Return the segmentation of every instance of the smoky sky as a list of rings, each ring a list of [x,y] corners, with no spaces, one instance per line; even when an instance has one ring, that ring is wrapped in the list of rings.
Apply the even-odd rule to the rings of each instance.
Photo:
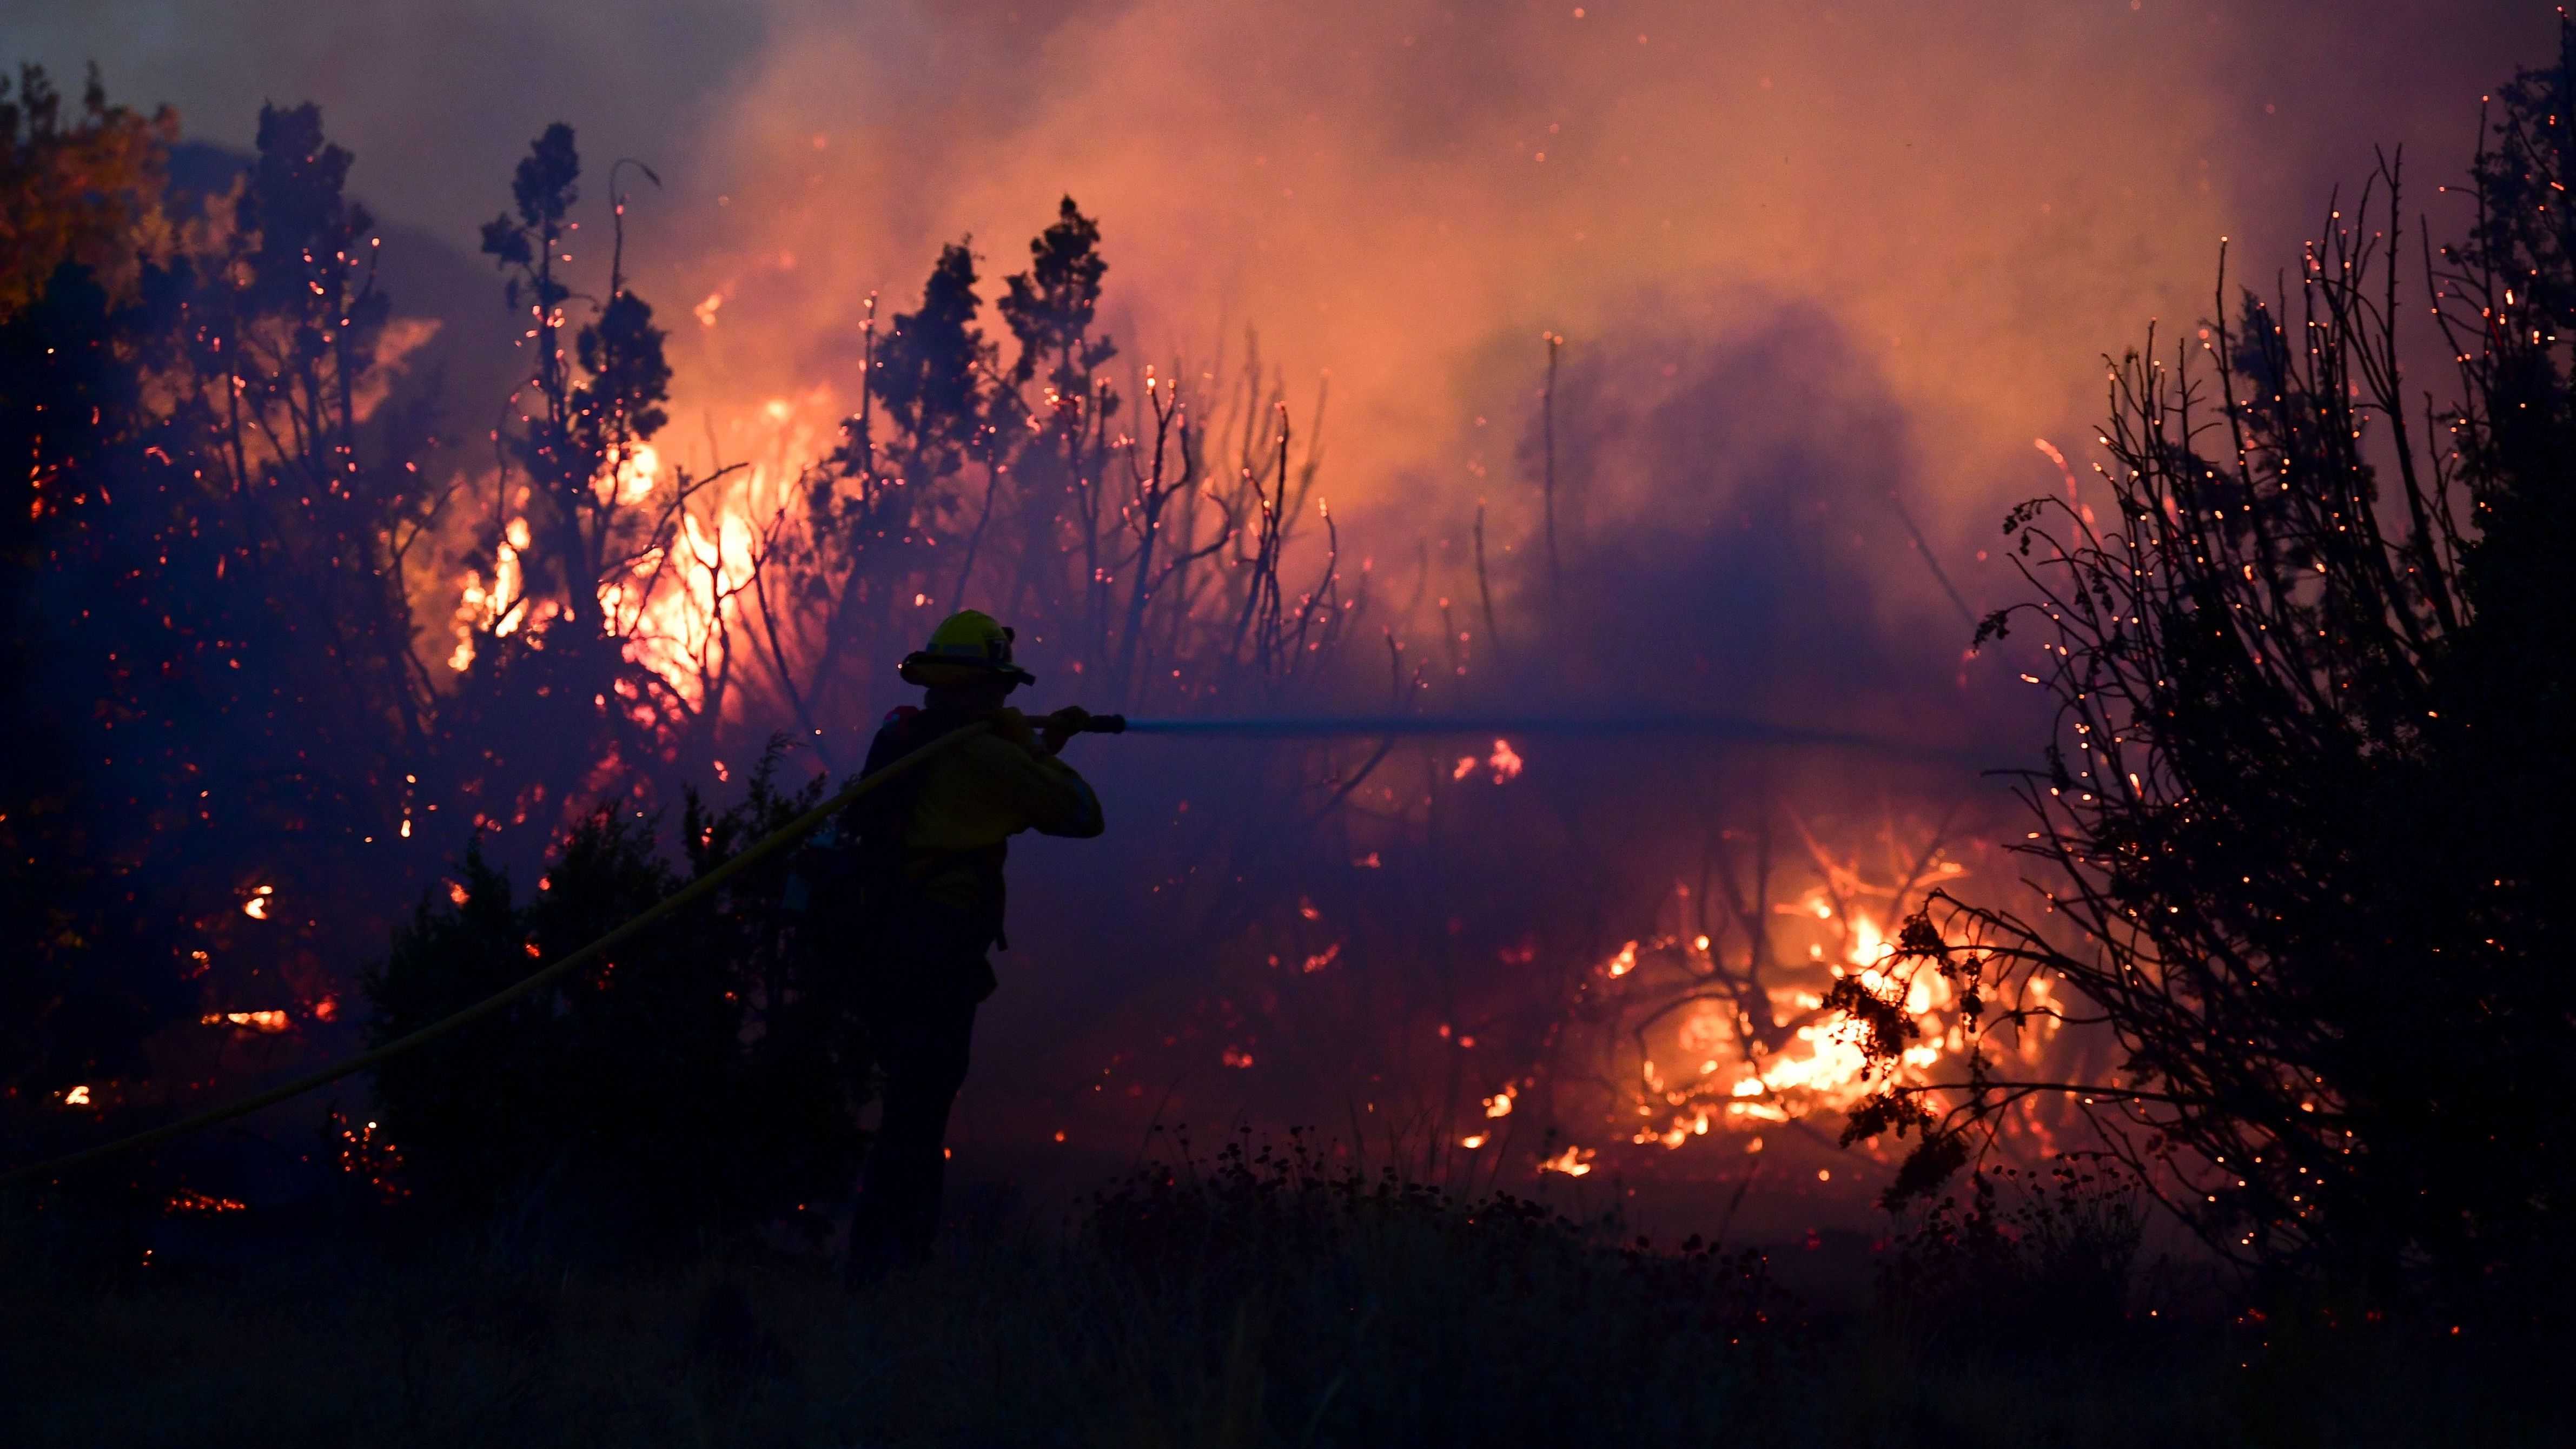
[[[859,328],[872,291],[908,307],[940,243],[971,236],[990,296],[1066,193],[1101,220],[1110,267],[1104,317],[1130,365],[1157,364],[1186,383],[1257,344],[1326,457],[1319,486],[1385,602],[1412,558],[1438,566],[1428,597],[1464,591],[1469,527],[1487,509],[1499,596],[1538,614],[1541,336],[1566,337],[1558,415],[1568,518],[1590,529],[1584,564],[1634,580],[1634,617],[1674,619],[1738,679],[1855,709],[1826,679],[1875,678],[1888,709],[1949,689],[1966,623],[2019,589],[2003,558],[1981,558],[2008,503],[2062,484],[2039,439],[2084,466],[2107,354],[2210,314],[2221,238],[2237,278],[2276,274],[2385,149],[2404,148],[2414,195],[2450,230],[2482,95],[2553,46],[2555,13],[2540,3],[2180,4],[2165,0],[2020,0],[1990,4],[1528,4],[722,3],[315,3],[39,5],[6,0],[13,49],[67,77],[94,60],[118,99],[174,104],[192,141],[243,148],[262,102],[312,99],[358,159],[351,182],[386,223],[397,305],[443,321],[417,366],[442,372],[454,437],[479,437],[511,384],[505,312],[472,243],[530,137],[556,118],[575,124],[589,167],[577,264],[602,272],[608,163],[642,159],[662,184],[629,177],[628,274],[674,335],[673,446],[697,463],[811,458],[856,399]],[[1610,682],[1576,659],[1559,681]]]
[[[1984,551],[2004,506],[2061,482],[2038,439],[2084,465],[2107,354],[2209,314],[2221,237],[2238,278],[2275,274],[2386,148],[2400,148],[2438,230],[2458,221],[2434,185],[2457,176],[2475,142],[2479,98],[2553,45],[2555,13],[2540,3],[2178,4],[2169,0],[1847,5],[885,3],[316,3],[39,5],[7,0],[14,50],[68,77],[93,60],[118,99],[174,104],[192,141],[245,147],[261,102],[312,99],[358,159],[351,182],[386,223],[397,307],[439,315],[445,331],[420,364],[443,371],[457,437],[479,436],[510,386],[504,314],[472,243],[531,136],[556,118],[575,124],[589,165],[578,264],[602,272],[608,163],[642,159],[662,184],[629,178],[628,273],[674,336],[674,445],[697,463],[811,458],[856,398],[859,328],[872,290],[908,307],[941,242],[971,236],[990,296],[1066,193],[1101,219],[1110,267],[1104,317],[1126,354],[1187,381],[1258,344],[1326,458],[1319,489],[1380,582],[1426,555],[1444,570],[1430,592],[1459,592],[1474,511],[1487,507],[1499,592],[1525,606],[1541,528],[1534,429],[1546,333],[1563,334],[1566,502],[1604,550],[1589,559],[1667,591],[1639,608],[1749,632],[1722,651],[1753,675],[1809,691],[1820,634],[1857,642],[1881,678],[1948,679],[1969,612],[2006,602],[2018,581]],[[1778,547],[1730,557],[1753,512],[1804,540],[1820,506],[1867,559],[1790,569]]]
[[[12,51],[68,75],[94,59],[116,97],[175,104],[193,137],[243,145],[262,101],[318,100],[378,214],[469,248],[475,225],[500,209],[513,159],[547,121],[571,120],[594,164],[631,155],[665,178],[633,211],[637,285],[678,328],[681,408],[730,449],[754,450],[762,402],[788,399],[809,426],[849,399],[849,339],[869,289],[915,290],[938,242],[970,233],[998,276],[1067,191],[1104,220],[1113,315],[1138,358],[1203,357],[1250,325],[1293,381],[1333,377],[1335,490],[1356,510],[1402,469],[1445,482],[1445,500],[1526,495],[1511,458],[1487,452],[1473,420],[1524,411],[1544,329],[1586,343],[1656,310],[1757,284],[1825,308],[1871,356],[1915,426],[1937,507],[1925,527],[1948,548],[1985,529],[1995,504],[2030,485],[2032,438],[2080,439],[2099,399],[2099,360],[2145,326],[2203,315],[2220,236],[2254,274],[2278,268],[2380,145],[2406,147],[2423,195],[2465,162],[2481,96],[2554,42],[2551,8],[2518,0],[2388,0],[2374,4],[2033,0],[1988,4],[1092,4],[558,3],[10,3]],[[687,310],[721,295],[713,326]]]

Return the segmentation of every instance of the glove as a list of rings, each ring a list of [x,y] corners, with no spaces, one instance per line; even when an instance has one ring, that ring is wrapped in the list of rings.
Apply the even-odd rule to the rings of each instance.
[[[1091,717],[1088,711],[1079,706],[1067,706],[1046,717],[1041,731],[1049,754],[1059,753],[1067,741],[1076,734],[1083,732]]]

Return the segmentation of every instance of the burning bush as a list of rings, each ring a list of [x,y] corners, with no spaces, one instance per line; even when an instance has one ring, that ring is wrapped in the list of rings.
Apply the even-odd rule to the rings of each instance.
[[[2386,1291],[2426,1266],[2451,1290],[2551,1282],[2568,1261],[2565,1065],[2576,1052],[2576,998],[2551,960],[2571,899],[2549,865],[2576,797],[2564,732],[2576,657],[2568,557],[2576,545],[2576,500],[2565,480],[2576,445],[2576,255],[2565,244],[2574,25],[2560,66],[2517,81],[2474,171],[2477,224],[2427,266],[2429,299],[2403,286],[2408,228],[2393,160],[2302,259],[2296,295],[2244,297],[2158,358],[2153,341],[2114,366],[2100,514],[2075,494],[2026,503],[2006,520],[2037,598],[1986,621],[1980,643],[2040,634],[2031,681],[2055,696],[2062,731],[2022,786],[2053,906],[2040,920],[1940,891],[1902,940],[1909,972],[1930,970],[1985,1004],[1989,1024],[2059,1014],[2041,989],[2069,984],[2124,1049],[2113,1080],[2066,1083],[1998,1071],[1981,1055],[1960,1081],[1892,1088],[1855,1130],[1924,1126],[1919,1162],[1955,1167],[2007,1108],[2036,1094],[2075,1094],[2115,1153],[2216,1249],[2245,1263],[2329,1270]],[[2399,316],[2430,301],[2461,372],[2457,404],[2413,414],[2401,381]]]
[[[517,1003],[501,1015],[383,1065],[375,1083],[385,1132],[402,1154],[402,1181],[446,1211],[483,1212],[497,1199],[543,1190],[647,1235],[751,1222],[847,1189],[861,1138],[854,1118],[866,1087],[864,1049],[819,981],[837,968],[792,943],[778,910],[783,868],[760,870],[598,966]],[[367,987],[379,1041],[399,1036],[480,1000],[532,971],[538,959],[565,955],[676,890],[682,882],[659,854],[648,816],[604,808],[575,829],[531,902],[517,904],[508,878],[470,849],[451,892],[424,901]],[[688,797],[680,833],[691,875],[701,877],[816,802],[819,782],[792,796],[774,789],[775,751],[752,775],[744,802],[715,814]]]

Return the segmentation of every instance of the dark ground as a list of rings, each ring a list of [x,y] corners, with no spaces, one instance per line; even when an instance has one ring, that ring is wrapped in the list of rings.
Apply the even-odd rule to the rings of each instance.
[[[2571,1413],[2551,1378],[2552,1351],[2522,1338],[2366,1319],[2313,1304],[2252,1315],[2166,1272],[2136,1276],[2123,1304],[2074,1306],[2014,1276],[1903,1299],[1871,1291],[1889,1250],[1860,1233],[1823,1233],[1745,1258],[1635,1248],[1616,1231],[1312,1169],[1226,1167],[1221,1160],[1173,1183],[1128,1182],[1062,1225],[1036,1224],[1004,1194],[964,1187],[957,1224],[933,1262],[853,1294],[822,1256],[773,1239],[641,1254],[602,1251],[593,1215],[557,1203],[502,1211],[467,1229],[346,1204],[152,1220],[138,1234],[20,1199],[0,1230],[0,1390],[12,1445],[809,1445],[1736,1444],[1767,1438],[1853,1446],[2534,1445],[2569,1443]]]

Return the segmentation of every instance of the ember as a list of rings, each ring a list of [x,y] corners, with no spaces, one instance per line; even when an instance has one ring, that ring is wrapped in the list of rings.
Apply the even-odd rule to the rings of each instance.
[[[259,1034],[278,1034],[290,1030],[292,1025],[288,1012],[282,1009],[209,1013],[201,1017],[201,1024],[212,1026],[228,1025],[243,1030]]]

